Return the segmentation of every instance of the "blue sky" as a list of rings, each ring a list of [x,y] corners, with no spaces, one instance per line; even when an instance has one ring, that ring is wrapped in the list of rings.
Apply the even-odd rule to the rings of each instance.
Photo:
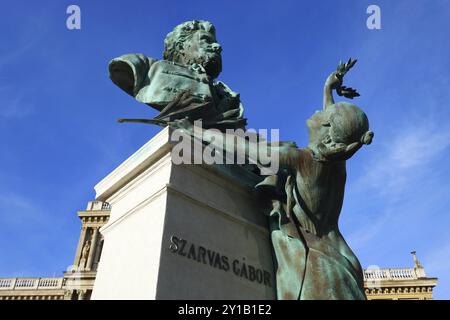
[[[160,129],[149,126],[117,123],[116,119],[122,117],[153,117],[157,112],[137,102],[116,87],[107,77],[108,60],[125,53],[139,52],[161,59],[164,37],[177,23],[194,19],[210,20],[216,25],[218,39],[223,48],[223,72],[219,78],[240,93],[250,128],[280,128],[281,140],[295,140],[301,147],[307,144],[306,119],[321,106],[323,82],[341,59],[358,58],[359,62],[346,78],[346,85],[357,88],[361,95],[355,102],[366,111],[375,135],[373,144],[364,148],[348,162],[347,189],[340,222],[341,230],[364,266],[411,267],[413,262],[409,252],[415,249],[428,274],[439,278],[435,298],[450,299],[450,165],[450,109],[448,104],[450,93],[450,44],[447,39],[450,28],[450,2],[445,0],[385,1],[211,1],[140,1],[43,1],[35,2],[18,0],[2,4],[0,23],[0,216],[0,277],[29,276],[58,276],[72,263],[79,234],[80,223],[76,215],[95,196],[93,186],[153,136]],[[74,3],[81,7],[81,30],[69,31],[66,27],[66,7]],[[368,30],[366,9],[372,3],[381,7],[382,30]]]

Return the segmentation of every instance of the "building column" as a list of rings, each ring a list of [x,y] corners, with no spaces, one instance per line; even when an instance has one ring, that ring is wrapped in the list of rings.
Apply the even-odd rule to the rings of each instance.
[[[78,267],[79,262],[82,249],[86,239],[87,231],[87,227],[85,226],[83,226],[81,232],[78,245],[77,248],[75,257],[73,265],[76,267]]]
[[[78,293],[78,300],[85,300],[86,298],[86,290],[79,290]]]
[[[100,233],[97,243],[98,242],[96,246],[96,251],[94,255],[94,260],[92,264],[92,271],[96,271],[97,270],[101,255],[102,247],[103,237]]]
[[[96,251],[98,234],[98,227],[94,227],[93,230],[93,235],[91,241],[91,248],[88,257],[86,265],[86,269],[89,270],[93,269],[92,268],[92,265],[95,252]]]

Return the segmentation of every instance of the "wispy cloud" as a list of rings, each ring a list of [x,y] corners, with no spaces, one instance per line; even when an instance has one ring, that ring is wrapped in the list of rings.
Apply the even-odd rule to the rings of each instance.
[[[424,175],[433,175],[433,168],[429,165],[442,157],[442,153],[450,146],[450,127],[442,127],[441,123],[433,121],[422,121],[419,123],[411,123],[404,127],[396,130],[398,133],[386,142],[381,149],[376,158],[372,161],[368,175],[364,177],[364,183],[368,185],[384,196],[388,196],[389,202],[392,202],[405,193],[405,190],[413,186],[415,181],[422,179]]]
[[[450,279],[450,273],[449,275],[450,267],[450,243],[444,243],[437,246],[426,256],[427,263],[426,267],[430,274],[442,274],[445,272]]]
[[[448,292],[450,291],[447,286],[450,281],[450,242],[445,242],[440,245],[435,246],[425,258],[426,263],[424,266],[427,272],[427,276],[434,276],[439,275],[438,280],[438,284],[434,291],[434,296],[443,299],[446,293],[448,298]]]
[[[0,212],[5,213],[0,215],[0,220],[2,224],[7,226],[19,224],[23,224],[24,221],[26,221],[30,224],[40,224],[45,221],[44,217],[43,210],[39,210],[39,205],[30,199],[21,194],[13,192],[0,192]]]
[[[425,219],[430,210],[437,211],[438,204],[442,203],[441,199],[446,198],[447,191],[443,185],[440,170],[444,159],[450,146],[450,126],[436,120],[431,114],[428,119],[404,122],[402,126],[396,127],[393,135],[385,134],[386,139],[378,142],[377,151],[371,160],[366,164],[361,176],[354,181],[349,183],[349,194],[356,195],[362,191],[370,195],[365,198],[370,200],[365,204],[358,201],[358,197],[347,199],[346,210],[358,215],[353,217],[356,221],[352,221],[349,234],[347,238],[354,248],[360,251],[370,250],[377,241],[394,231],[399,236],[407,230],[414,230],[416,224]],[[399,228],[406,222],[408,228]]]
[[[447,288],[450,281],[450,242],[444,228],[450,221],[444,211],[448,205],[450,183],[443,179],[448,173],[446,164],[450,153],[450,125],[438,120],[431,114],[427,119],[413,120],[405,122],[394,130],[395,134],[385,134],[387,139],[378,142],[377,151],[371,160],[365,165],[364,174],[348,185],[352,195],[347,204],[346,210],[352,213],[347,222],[348,236],[346,237],[353,249],[357,251],[363,265],[378,264],[388,267],[403,267],[406,265],[386,265],[387,261],[398,261],[398,257],[406,251],[417,249],[422,258],[428,275],[440,278],[436,292],[438,299],[447,296],[450,292]],[[367,202],[360,202],[358,198],[358,190],[371,195],[366,197]]]
[[[31,51],[41,40],[47,29],[45,22],[41,19],[36,18],[32,18],[24,21],[20,28],[15,27],[16,36],[14,37],[15,41],[14,43],[9,43],[6,50],[0,51],[0,67],[8,64],[13,62],[17,59],[21,57],[25,54]]]
[[[30,103],[26,97],[25,92],[14,92],[12,88],[4,87],[0,89],[0,119],[14,119],[26,117],[34,114],[35,110],[34,105]]]
[[[0,259],[0,276],[5,277],[44,276],[50,272],[59,271],[70,256],[71,252],[56,254],[55,248],[60,248],[70,237],[63,231],[66,235],[58,234],[64,225],[62,215],[56,215],[53,207],[47,203],[43,204],[41,199],[36,199],[24,192],[16,190],[5,190],[0,189],[0,224],[2,227],[2,244],[1,248],[3,253],[7,252],[7,259]],[[65,261],[55,262],[57,258],[61,259],[61,257],[65,257]],[[42,266],[45,266],[44,271],[38,269]]]

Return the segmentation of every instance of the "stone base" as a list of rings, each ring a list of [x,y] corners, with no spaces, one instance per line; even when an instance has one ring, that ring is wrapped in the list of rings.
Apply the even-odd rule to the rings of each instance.
[[[165,128],[96,186],[97,199],[112,204],[110,220],[100,231],[104,236],[105,240],[91,299],[275,299],[275,280],[273,269],[270,239],[266,218],[258,208],[253,196],[253,187],[258,181],[259,177],[238,166],[174,165],[171,160],[169,130]]]

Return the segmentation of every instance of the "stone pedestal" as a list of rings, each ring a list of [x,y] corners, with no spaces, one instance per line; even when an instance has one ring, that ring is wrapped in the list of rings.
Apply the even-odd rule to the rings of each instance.
[[[97,200],[109,202],[112,206],[109,222],[99,230],[105,240],[91,299],[275,299],[275,279],[273,269],[270,239],[266,218],[258,208],[253,195],[253,187],[259,177],[238,166],[212,165],[174,165],[171,160],[171,148],[169,131],[167,127],[95,186]]]

